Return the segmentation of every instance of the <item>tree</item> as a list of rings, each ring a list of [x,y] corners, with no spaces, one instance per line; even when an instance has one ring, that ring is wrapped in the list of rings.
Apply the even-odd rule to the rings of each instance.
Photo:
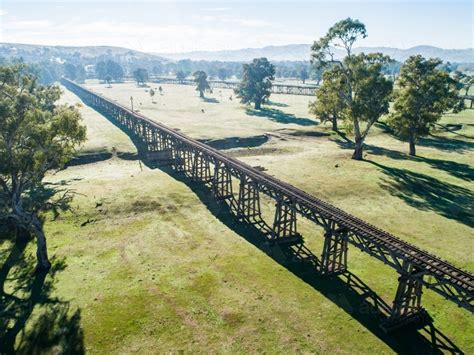
[[[84,82],[86,78],[86,73],[84,68],[82,64],[81,66],[80,64],[76,66],[76,81],[80,83],[84,83]]]
[[[340,80],[346,84],[343,97],[345,114],[343,118],[351,123],[354,133],[355,147],[352,159],[363,160],[363,144],[372,125],[384,114],[388,112],[389,100],[392,90],[393,84],[385,78],[382,72],[383,66],[391,62],[390,58],[379,53],[353,55],[352,48],[357,39],[367,37],[365,25],[359,21],[348,18],[338,22],[330,28],[325,36],[314,42],[312,49],[312,63],[322,68],[334,65],[340,67],[336,73],[340,76]],[[346,56],[342,61],[335,59],[334,47],[344,48]],[[365,122],[365,129],[361,126]]]
[[[302,67],[299,72],[299,77],[303,84],[305,84],[305,82],[309,77],[308,71],[306,67]]]
[[[463,108],[464,102],[458,95],[459,83],[440,67],[442,61],[438,59],[426,59],[419,55],[409,57],[404,64],[403,64],[397,85],[398,88],[395,93],[394,111],[389,120],[389,123],[401,138],[409,141],[409,155],[416,156],[416,143],[419,137],[427,135],[435,122],[441,118],[442,114],[450,110],[457,112]]]
[[[155,91],[152,89],[150,89],[149,92],[152,102],[153,103],[154,103],[154,99]]]
[[[338,120],[344,118],[347,110],[347,104],[344,98],[347,85],[345,81],[345,76],[340,73],[340,67],[335,66],[331,69],[326,71],[323,76],[324,78],[322,85],[316,92],[316,101],[309,103],[309,112],[313,114],[323,122],[329,121],[332,122],[332,131],[338,131]]]
[[[187,75],[184,71],[180,70],[176,72],[176,79],[181,83],[183,83],[187,76]]]
[[[101,61],[96,64],[95,69],[96,74],[99,80],[103,80],[109,83],[110,86],[110,80],[119,81],[123,79],[124,73],[122,68],[120,64],[112,60],[105,61]]]
[[[229,71],[225,68],[219,68],[217,74],[217,75],[219,78],[219,79],[223,80],[223,81],[229,77]]]
[[[459,71],[455,71],[453,77],[454,79],[460,83],[461,87],[464,91],[465,91],[464,94],[466,97],[469,93],[470,88],[474,85],[474,76],[472,75],[466,74]]]
[[[133,75],[138,85],[145,85],[145,84],[148,79],[148,71],[144,68],[137,68],[133,73]]]
[[[86,137],[85,127],[80,125],[81,114],[74,107],[54,104],[60,97],[60,87],[37,85],[36,78],[26,72],[24,64],[8,67],[0,67],[0,200],[0,220],[4,223],[13,224],[17,230],[17,239],[26,233],[35,236],[37,249],[37,269],[42,271],[50,269],[42,216],[45,211],[51,210],[56,214],[61,210],[67,209],[72,196],[68,191],[61,190],[43,181],[47,171],[60,168],[72,157],[78,144],[82,143]]]
[[[153,67],[152,70],[153,74],[156,76],[162,74],[163,70],[163,66],[161,62],[156,62]]]
[[[201,99],[202,98],[204,98],[204,94],[205,90],[210,90],[210,88],[209,84],[207,80],[207,74],[203,71],[197,71],[193,74],[194,76],[194,81],[195,81],[197,85],[196,90],[199,91]]]
[[[312,67],[311,65],[310,75],[311,79],[317,82],[315,83],[318,85],[319,85],[323,77],[325,71],[323,67],[318,65],[313,65]]]
[[[106,63],[106,74],[111,77],[114,81],[121,81],[123,78],[124,74],[122,66],[118,63],[112,60],[107,60]]]
[[[260,110],[263,102],[268,99],[271,93],[272,80],[274,80],[275,68],[266,58],[256,58],[249,64],[243,64],[243,74],[241,82],[235,92],[238,97],[241,98],[241,103],[247,104],[254,101],[255,109]]]
[[[75,80],[77,76],[76,68],[74,65],[70,63],[66,63],[64,67],[64,76],[72,80]]]

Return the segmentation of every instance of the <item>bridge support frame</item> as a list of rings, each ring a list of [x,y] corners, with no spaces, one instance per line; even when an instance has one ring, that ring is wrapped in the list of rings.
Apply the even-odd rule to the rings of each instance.
[[[426,311],[421,305],[422,289],[423,285],[422,280],[423,276],[417,276],[421,272],[415,266],[407,261],[404,261],[399,279],[398,280],[399,282],[392,308],[391,313],[387,320],[381,324],[382,329],[387,332],[394,330],[410,323],[417,323],[426,321],[429,317]]]
[[[261,219],[260,201],[258,188],[253,180],[245,175],[240,176],[239,195],[237,209],[237,217],[242,220],[246,221],[252,224],[260,223]]]
[[[194,160],[192,166],[192,181],[200,181],[206,183],[212,180],[209,159],[205,156],[204,156],[202,152],[195,152],[193,158]]]
[[[343,273],[347,270],[347,261],[348,243],[347,232],[343,229],[335,229],[333,224],[330,227],[326,229],[323,249],[321,257],[321,262],[319,271],[321,275],[335,275]]]
[[[271,236],[272,241],[284,243],[297,243],[302,241],[302,237],[297,231],[297,224],[296,211],[291,201],[285,199],[281,196],[279,196],[276,205],[274,220]]]
[[[230,172],[226,166],[221,162],[216,162],[215,164],[213,182],[213,191],[215,196],[220,200],[224,200],[233,198],[232,176]]]

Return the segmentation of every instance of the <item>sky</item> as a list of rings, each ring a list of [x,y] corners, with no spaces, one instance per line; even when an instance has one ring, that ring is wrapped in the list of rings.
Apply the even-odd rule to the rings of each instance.
[[[248,48],[256,48],[271,45],[310,43],[324,35],[328,28],[336,22],[347,17],[357,18],[367,26],[368,37],[358,42],[358,46],[380,46],[408,48],[418,45],[430,45],[446,48],[474,48],[474,16],[473,1],[397,1],[393,0],[379,1],[300,1],[282,0],[188,1],[159,1],[145,0],[133,1],[91,0],[74,1],[64,0],[44,1],[0,0],[0,42],[58,45],[105,45],[125,47],[141,51],[159,53],[171,53],[204,50],[218,50]]]

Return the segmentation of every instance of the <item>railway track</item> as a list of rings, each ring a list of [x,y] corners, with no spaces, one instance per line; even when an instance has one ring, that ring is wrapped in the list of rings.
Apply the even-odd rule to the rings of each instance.
[[[118,112],[122,115],[158,130],[163,137],[184,146],[193,151],[202,153],[209,161],[222,163],[234,177],[241,178],[246,175],[261,192],[273,198],[277,196],[284,196],[299,214],[326,228],[332,224],[335,234],[343,234],[349,243],[368,253],[394,268],[402,275],[411,270],[408,276],[469,311],[474,313],[474,278],[473,274],[454,265],[364,221],[306,192],[276,178],[262,172],[203,143],[193,139],[158,122],[154,121],[115,102],[91,91],[67,79],[63,79],[63,83],[82,97],[86,96],[95,100],[97,104],[102,103],[102,108],[109,110],[112,114]]]

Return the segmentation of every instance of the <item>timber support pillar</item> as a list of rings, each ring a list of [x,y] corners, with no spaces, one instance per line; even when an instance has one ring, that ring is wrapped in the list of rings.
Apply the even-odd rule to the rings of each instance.
[[[242,220],[253,224],[257,224],[261,221],[261,217],[260,202],[259,193],[257,184],[250,178],[248,176],[243,174],[240,178],[239,195],[237,207],[237,217]]]
[[[193,181],[200,181],[206,183],[210,182],[212,178],[210,168],[209,158],[199,151],[196,151],[193,157],[194,160],[192,166],[192,172],[191,176]]]
[[[173,145],[174,164],[174,168],[176,172],[181,173],[181,172],[185,172],[185,163],[187,156],[186,148],[178,141],[176,140]]]
[[[347,231],[340,228],[336,230],[332,224],[326,230],[324,237],[324,242],[323,251],[321,257],[321,262],[319,271],[321,275],[335,275],[343,273],[347,270],[347,254],[348,248]]]
[[[233,199],[234,195],[233,196],[232,178],[231,174],[225,164],[219,161],[216,161],[215,165],[213,181],[213,192],[217,199],[222,200]]]
[[[167,165],[171,165],[173,161],[173,153],[171,147],[167,143],[165,138],[158,130],[152,129],[144,125],[143,128],[144,140],[146,147],[146,159],[151,162],[156,163],[161,166]]]
[[[296,212],[293,202],[281,196],[279,196],[277,201],[274,220],[273,227],[271,233],[271,240],[278,243],[293,244],[297,244],[302,243],[302,237],[297,231],[297,223]]]
[[[422,275],[416,275],[420,272],[415,266],[407,261],[405,261],[402,266],[402,270],[398,280],[399,282],[392,308],[391,313],[387,320],[381,324],[382,329],[386,332],[394,330],[410,323],[421,323],[427,321],[429,317],[425,309],[421,306],[422,286]]]

